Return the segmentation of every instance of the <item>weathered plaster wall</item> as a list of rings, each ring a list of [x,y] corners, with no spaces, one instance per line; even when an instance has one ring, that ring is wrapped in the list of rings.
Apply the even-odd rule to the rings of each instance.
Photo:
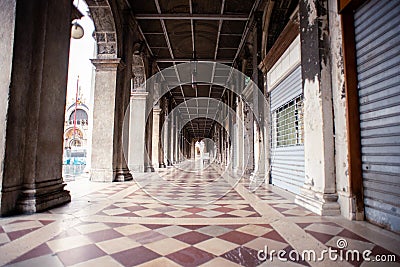
[[[1,194],[3,183],[5,147],[6,137],[6,131],[7,115],[9,96],[9,90],[11,82],[11,72],[13,53],[15,23],[16,9],[16,0],[0,1],[0,25],[3,25],[0,29],[0,51],[3,51],[0,54],[0,125],[0,206],[1,204]]]
[[[304,110],[305,154],[306,182],[312,185],[317,191],[325,193],[335,193],[335,187],[331,180],[334,176],[334,168],[332,112],[330,76],[330,60],[327,47],[329,47],[328,38],[326,30],[327,11],[325,6],[323,6],[323,1],[303,0],[300,4],[300,9],[301,17],[308,13],[308,18],[300,18],[301,33],[303,86],[304,92]]]
[[[331,58],[332,84],[332,92],[334,116],[335,155],[336,180],[336,184],[338,195],[338,201],[341,207],[341,215],[352,220],[352,214],[349,184],[348,165],[347,133],[346,122],[346,112],[344,74],[341,28],[340,19],[337,9],[337,0],[328,0],[329,16],[329,25]]]
[[[301,193],[296,199],[296,202],[308,208],[321,215],[336,215],[340,212],[337,201],[335,171],[333,124],[332,89],[331,86],[331,67],[329,34],[327,1],[307,0],[301,0],[299,6],[300,20],[301,55],[304,98],[304,142],[305,164],[305,183]]]

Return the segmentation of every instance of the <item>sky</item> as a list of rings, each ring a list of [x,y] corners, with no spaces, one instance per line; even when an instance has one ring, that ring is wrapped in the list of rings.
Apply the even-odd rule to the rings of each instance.
[[[75,99],[77,84],[77,78],[79,74],[79,82],[81,93],[86,104],[90,103],[89,99],[91,86],[93,65],[90,60],[95,57],[94,53],[95,49],[95,41],[93,37],[94,26],[92,20],[87,15],[88,8],[86,4],[83,0],[75,0],[74,2],[75,6],[78,5],[78,9],[85,15],[82,19],[77,21],[84,29],[84,36],[80,39],[71,39],[70,48],[68,77],[67,94],[67,104],[74,103]]]

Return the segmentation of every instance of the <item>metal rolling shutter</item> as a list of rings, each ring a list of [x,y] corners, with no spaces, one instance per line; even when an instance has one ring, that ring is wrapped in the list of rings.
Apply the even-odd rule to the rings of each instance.
[[[357,10],[354,15],[355,21],[356,50],[359,94],[362,162],[365,212],[366,219],[395,231],[400,232],[400,26],[400,1],[380,0],[373,0],[368,2]]]
[[[271,156],[271,182],[275,185],[292,192],[298,194],[304,182],[304,145],[294,145],[278,147],[276,146],[277,142],[276,131],[277,131],[276,110],[297,97],[302,94],[301,66],[299,66],[276,86],[272,89],[271,94],[272,133]]]

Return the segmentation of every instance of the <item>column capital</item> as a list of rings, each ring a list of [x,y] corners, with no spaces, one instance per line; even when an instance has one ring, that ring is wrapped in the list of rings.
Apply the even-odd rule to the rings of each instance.
[[[136,91],[132,92],[131,93],[131,98],[138,99],[146,99],[149,94],[148,92]]]
[[[161,113],[162,109],[160,108],[154,107],[153,110],[153,114],[158,114],[159,115]]]
[[[95,59],[91,59],[92,64],[95,66],[97,72],[98,71],[100,70],[104,71],[108,71],[123,70],[125,67],[126,66],[124,62],[119,58],[113,58],[101,59],[97,58]]]

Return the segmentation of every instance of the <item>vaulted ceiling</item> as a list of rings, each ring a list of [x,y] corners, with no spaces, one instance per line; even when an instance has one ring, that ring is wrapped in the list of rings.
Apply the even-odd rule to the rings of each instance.
[[[187,62],[191,60],[195,57],[199,60],[216,61],[228,64],[232,64],[237,57],[244,42],[244,38],[247,33],[246,26],[249,26],[249,20],[260,3],[260,0],[149,0],[142,1],[135,0],[130,0],[136,18],[148,44],[161,69],[171,66],[175,63]]]
[[[126,0],[130,4],[147,46],[155,60],[160,70],[175,66],[181,63],[190,62],[194,60],[218,62],[231,66],[236,65],[248,39],[253,22],[255,12],[262,12],[266,2],[272,3],[277,11],[271,15],[271,30],[268,36],[268,43],[277,37],[287,22],[289,14],[297,4],[298,0],[278,0],[274,1],[260,0]],[[222,87],[208,84],[188,85],[177,85],[168,93],[175,106],[193,98],[202,97],[221,99],[224,91]],[[213,120],[208,118],[198,119],[193,123],[188,124],[188,129],[194,138],[209,133]],[[182,118],[186,119],[204,112],[213,114],[217,111],[212,107],[201,111],[180,106],[179,111]],[[178,80],[177,73],[171,73]]]

